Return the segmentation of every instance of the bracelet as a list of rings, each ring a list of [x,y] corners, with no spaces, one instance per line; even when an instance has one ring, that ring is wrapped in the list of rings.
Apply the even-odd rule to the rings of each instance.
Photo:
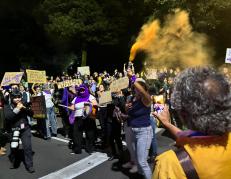
[[[136,80],[136,76],[134,75],[132,75],[132,77],[130,79],[131,84],[134,84]]]

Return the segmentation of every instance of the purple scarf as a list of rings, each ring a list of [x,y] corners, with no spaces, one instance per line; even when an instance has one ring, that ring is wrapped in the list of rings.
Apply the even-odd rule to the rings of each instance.
[[[68,101],[68,91],[66,87],[65,87],[63,91],[63,96],[62,97],[61,104],[68,106],[69,102]],[[66,108],[67,113],[68,111],[68,109]]]
[[[51,94],[51,91],[49,90],[43,90],[43,92],[47,94]]]
[[[77,88],[77,94],[75,102],[75,104],[82,102],[86,102],[89,101],[90,94],[87,86],[83,84],[81,85]]]
[[[82,102],[87,102],[89,99],[90,94],[88,89],[86,85],[80,85],[80,86],[76,88],[77,94],[75,102],[75,104]],[[72,111],[70,115],[69,116],[69,122],[72,126],[74,124],[75,120],[75,111]],[[81,92],[82,91],[84,92]]]
[[[69,99],[72,99],[76,96],[70,92],[69,92],[67,87],[66,86],[63,90],[63,92],[61,104],[68,106],[69,104]],[[66,108],[67,113],[68,111],[68,109]]]

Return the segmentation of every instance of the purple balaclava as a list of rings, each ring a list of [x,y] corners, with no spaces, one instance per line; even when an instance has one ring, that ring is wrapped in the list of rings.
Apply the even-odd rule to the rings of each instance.
[[[90,94],[87,86],[83,84],[81,85],[77,88],[77,97],[76,95],[77,99],[76,97],[75,103],[85,102],[89,101],[89,98]]]

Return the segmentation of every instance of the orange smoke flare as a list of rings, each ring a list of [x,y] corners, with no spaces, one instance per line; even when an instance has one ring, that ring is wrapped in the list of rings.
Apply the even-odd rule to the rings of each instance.
[[[153,41],[155,41],[156,38],[159,30],[159,21],[156,20],[152,22],[144,25],[142,28],[140,33],[138,37],[132,47],[130,51],[130,55],[129,60],[132,61],[133,61],[136,55],[139,50],[144,50],[148,48]]]
[[[173,13],[166,17],[165,21],[161,27],[160,26],[159,20],[154,20],[144,25],[143,26],[137,38],[130,51],[130,55],[129,60],[133,61],[138,51],[143,51],[147,53],[147,63],[149,68],[166,67],[170,67],[170,68],[179,66],[184,68],[193,66],[206,65],[210,64],[212,58],[214,54],[213,50],[209,47],[207,37],[205,34],[198,33],[192,31],[192,27],[189,22],[189,14],[185,11],[183,11],[178,9]]]

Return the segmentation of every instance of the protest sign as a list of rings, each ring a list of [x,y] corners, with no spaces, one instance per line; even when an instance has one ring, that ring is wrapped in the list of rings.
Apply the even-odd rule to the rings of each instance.
[[[89,66],[82,66],[84,67],[79,67],[78,66],[77,71],[80,72],[81,75],[90,75],[90,70]]]
[[[99,103],[100,105],[105,104],[112,102],[112,100],[111,91],[107,91],[103,92],[101,96],[99,98]]]
[[[124,77],[122,78],[121,78],[112,82],[110,86],[110,91],[113,92],[117,92],[128,87],[129,85],[129,81],[128,77]]]
[[[45,96],[34,96],[36,97],[31,97],[32,109],[34,113],[33,118],[38,119],[44,119],[48,116],[46,116],[46,111]]]
[[[23,75],[23,72],[5,72],[4,76],[1,83],[1,86],[7,86],[11,84],[19,84]]]
[[[227,48],[226,53],[225,63],[231,63],[231,48]]]
[[[30,83],[45,83],[47,82],[46,77],[46,71],[30,70],[26,70],[27,76],[27,82]]]
[[[71,80],[66,80],[62,82],[57,82],[58,89],[60,89],[71,86],[80,86],[78,85],[82,84],[82,80],[80,79],[75,79]]]

